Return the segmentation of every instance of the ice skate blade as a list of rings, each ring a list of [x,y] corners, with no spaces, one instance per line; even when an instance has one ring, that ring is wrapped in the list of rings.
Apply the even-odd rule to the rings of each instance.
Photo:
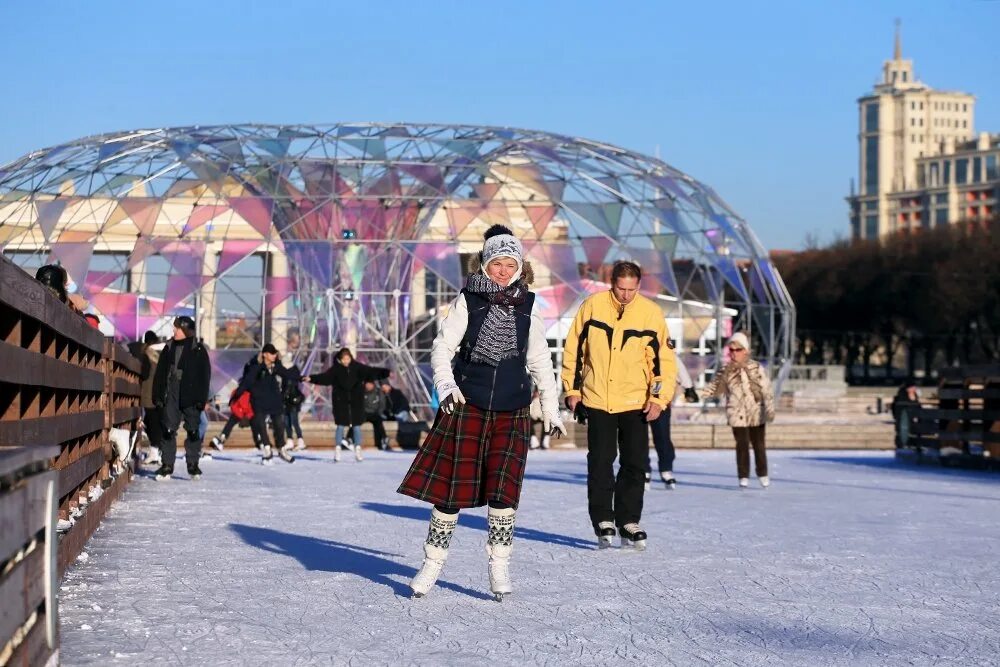
[[[513,594],[509,592],[494,592],[494,602],[503,602],[505,598]]]
[[[603,538],[599,538],[598,545],[599,550],[603,550],[613,547],[613,542],[610,537],[605,537],[607,538],[601,537]]]
[[[632,541],[627,538],[623,537],[621,539],[621,549],[631,551],[644,551],[646,548],[646,540],[640,540]]]
[[[420,599],[426,596],[424,595],[426,594],[419,592],[415,591],[411,591],[411,599]]]

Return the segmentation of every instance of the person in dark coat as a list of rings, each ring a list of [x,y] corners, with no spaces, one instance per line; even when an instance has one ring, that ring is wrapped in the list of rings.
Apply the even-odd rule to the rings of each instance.
[[[195,339],[195,322],[190,316],[180,316],[174,320],[174,335],[159,357],[154,376],[152,395],[155,406],[161,408],[162,438],[162,464],[156,475],[157,480],[169,479],[172,475],[176,456],[176,436],[182,422],[187,435],[185,442],[186,460],[188,472],[192,479],[199,479],[202,473],[198,465],[202,444],[199,436],[200,416],[208,400],[211,371],[211,366],[205,345]]]
[[[366,421],[364,405],[364,383],[369,380],[376,381],[389,376],[389,370],[382,368],[368,366],[355,360],[349,348],[342,348],[337,355],[335,364],[322,373],[303,377],[305,382],[323,386],[332,386],[334,419],[336,426],[335,442],[345,446],[344,434],[347,427],[351,429],[356,460],[361,462],[361,425]],[[339,460],[339,448],[335,446],[335,460]]]
[[[373,425],[376,446],[383,450],[388,449],[388,439],[383,422],[383,417],[388,407],[388,399],[374,381],[366,381],[364,399],[366,421]]]
[[[384,416],[385,420],[393,420],[401,422],[407,422],[411,421],[410,412],[411,408],[409,400],[401,390],[392,386],[388,381],[383,381],[381,385],[381,390],[388,400],[388,404]]]
[[[235,395],[248,391],[254,415],[251,421],[252,427],[262,443],[262,464],[270,464],[274,453],[287,462],[294,462],[290,447],[283,447],[285,422],[283,385],[288,381],[288,374],[285,368],[277,362],[278,352],[273,344],[268,343],[263,346],[261,353],[261,362],[245,375]],[[267,431],[267,420],[270,419],[275,444],[270,443]]]
[[[217,436],[213,436],[210,442],[210,446],[217,451],[223,451],[225,442],[235,427],[240,424],[240,419],[231,413],[225,424],[221,433]],[[230,407],[239,396],[238,388],[248,376],[255,372],[257,367],[261,362],[261,354],[254,354],[245,364],[243,370],[237,389],[233,391],[229,403]],[[253,439],[254,443],[257,448],[261,448],[261,439],[254,425],[250,424]],[[247,427],[246,422],[240,427]]]
[[[304,450],[306,447],[300,422],[300,413],[305,397],[299,386],[302,381],[301,371],[297,365],[285,366],[286,381],[283,387],[283,395],[285,415],[286,443],[286,448],[298,450]],[[292,440],[297,436],[297,443]]]

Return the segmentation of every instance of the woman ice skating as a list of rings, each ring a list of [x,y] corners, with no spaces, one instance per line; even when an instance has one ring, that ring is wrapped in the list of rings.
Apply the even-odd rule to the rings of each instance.
[[[509,572],[513,532],[529,442],[532,381],[539,386],[547,433],[567,433],[559,415],[557,388],[543,320],[529,286],[533,279],[530,265],[523,261],[522,245],[507,227],[495,224],[486,233],[478,270],[467,278],[466,287],[451,305],[434,342],[431,356],[435,389],[441,400],[433,427],[420,448],[398,492],[433,504],[422,566],[410,584],[415,598],[429,593],[444,566],[460,509],[489,505],[487,547],[490,588],[498,602],[512,591]]]
[[[334,461],[340,461],[340,445],[346,446],[345,431],[347,427],[351,429],[355,459],[359,462],[363,460],[361,449],[361,425],[366,422],[364,406],[364,385],[366,381],[375,381],[389,377],[389,369],[368,366],[355,360],[349,348],[341,348],[336,357],[336,363],[321,374],[305,376],[302,381],[318,385],[330,385],[332,389],[334,420],[336,425],[334,455]]]
[[[705,398],[725,395],[727,399],[727,422],[732,429],[736,443],[737,470],[740,488],[746,488],[749,484],[749,452],[751,445],[754,452],[756,474],[762,487],[767,488],[770,484],[768,474],[765,444],[765,424],[773,421],[775,416],[773,393],[766,370],[750,357],[749,339],[741,332],[731,336],[727,346],[732,359],[715,377],[701,393]]]

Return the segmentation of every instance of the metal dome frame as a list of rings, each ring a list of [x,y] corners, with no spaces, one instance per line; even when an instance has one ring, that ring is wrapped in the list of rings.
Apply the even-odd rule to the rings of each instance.
[[[722,341],[733,329],[750,332],[759,356],[781,383],[790,366],[795,336],[795,308],[779,274],[751,229],[709,186],[657,159],[601,142],[534,130],[464,125],[388,123],[349,123],[320,125],[236,125],[177,127],[102,134],[33,152],[0,168],[0,246],[25,269],[56,260],[66,267],[77,291],[104,319],[107,332],[129,340],[181,313],[194,314],[212,351],[216,392],[237,376],[248,353],[268,339],[285,348],[306,369],[326,362],[328,354],[343,345],[354,348],[361,359],[394,367],[397,383],[423,406],[430,402],[428,356],[437,323],[462,285],[468,258],[481,248],[482,233],[489,224],[506,223],[521,238],[533,266],[556,360],[575,304],[588,293],[605,288],[610,263],[623,257],[637,261],[644,269],[643,291],[662,295],[664,311],[693,371],[707,371],[722,362]],[[234,319],[220,304],[246,306],[243,320]]]

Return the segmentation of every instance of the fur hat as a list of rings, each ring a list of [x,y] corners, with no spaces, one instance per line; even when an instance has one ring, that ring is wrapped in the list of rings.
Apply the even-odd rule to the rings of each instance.
[[[736,345],[743,348],[749,352],[750,348],[748,337],[742,332],[738,332],[731,337],[726,345]]]
[[[490,227],[484,234],[485,241],[482,252],[480,253],[482,266],[485,268],[492,260],[502,257],[514,259],[518,264],[518,274],[523,264],[523,247],[521,241],[514,236],[512,230],[505,226],[497,224]]]

